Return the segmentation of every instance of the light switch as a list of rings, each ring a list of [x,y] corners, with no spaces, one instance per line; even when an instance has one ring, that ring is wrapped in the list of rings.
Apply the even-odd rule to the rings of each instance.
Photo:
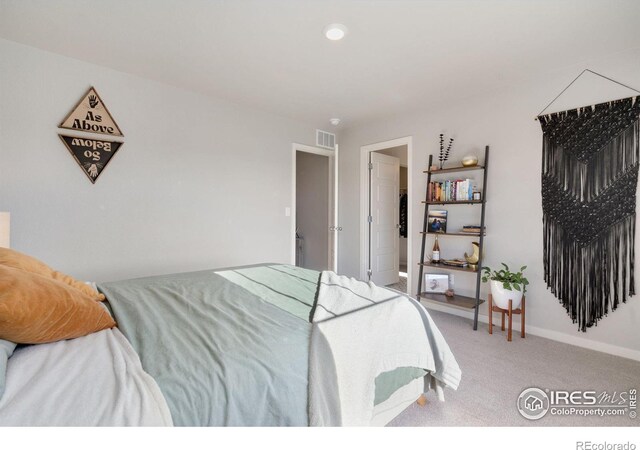
[[[289,207],[285,207],[285,215],[286,217],[290,217],[291,215],[291,208]]]

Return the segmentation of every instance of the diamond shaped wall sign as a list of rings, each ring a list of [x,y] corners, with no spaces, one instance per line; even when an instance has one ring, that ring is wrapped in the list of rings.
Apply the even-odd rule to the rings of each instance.
[[[117,142],[101,140],[91,138],[77,137],[63,135],[59,135],[64,144],[92,183],[96,181],[109,162],[122,145],[122,142]]]
[[[64,128],[73,130],[104,134],[114,136],[124,136],[94,88],[92,86],[60,125],[60,128]]]

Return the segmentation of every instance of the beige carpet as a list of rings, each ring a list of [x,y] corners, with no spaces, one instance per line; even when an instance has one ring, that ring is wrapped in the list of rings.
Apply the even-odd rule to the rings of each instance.
[[[407,266],[402,264],[401,264],[399,268],[399,282],[385,286],[398,291],[403,293],[407,293]]]
[[[569,390],[577,389],[613,392],[629,391],[632,387],[640,391],[640,362],[614,356],[530,335],[523,339],[516,332],[511,343],[507,342],[504,333],[494,327],[494,335],[488,335],[488,325],[480,323],[477,331],[473,332],[471,320],[436,311],[429,311],[447,341],[462,370],[462,381],[457,391],[445,390],[446,402],[440,403],[430,392],[427,406],[423,408],[413,404],[391,422],[391,426],[634,426],[640,426],[640,418],[632,419],[627,416],[584,417],[575,415],[567,416],[553,416],[549,414],[537,421],[527,420],[520,415],[516,407],[517,398],[524,389],[530,387]]]

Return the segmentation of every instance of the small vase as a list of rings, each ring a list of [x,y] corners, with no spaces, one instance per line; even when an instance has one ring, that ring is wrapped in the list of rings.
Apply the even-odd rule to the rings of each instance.
[[[523,293],[524,292],[512,289],[505,289],[501,281],[491,280],[491,291],[494,304],[503,309],[508,309],[509,305],[509,300],[512,300],[512,309],[514,310],[519,308],[522,300]]]

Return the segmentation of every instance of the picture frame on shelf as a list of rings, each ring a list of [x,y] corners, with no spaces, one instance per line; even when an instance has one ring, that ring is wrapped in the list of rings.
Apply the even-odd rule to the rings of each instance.
[[[439,293],[444,294],[449,288],[449,275],[445,274],[432,274],[428,273],[424,275],[425,281],[425,293]]]
[[[440,233],[442,234],[446,233],[447,223],[447,210],[433,210],[429,211],[428,218],[428,233]]]

